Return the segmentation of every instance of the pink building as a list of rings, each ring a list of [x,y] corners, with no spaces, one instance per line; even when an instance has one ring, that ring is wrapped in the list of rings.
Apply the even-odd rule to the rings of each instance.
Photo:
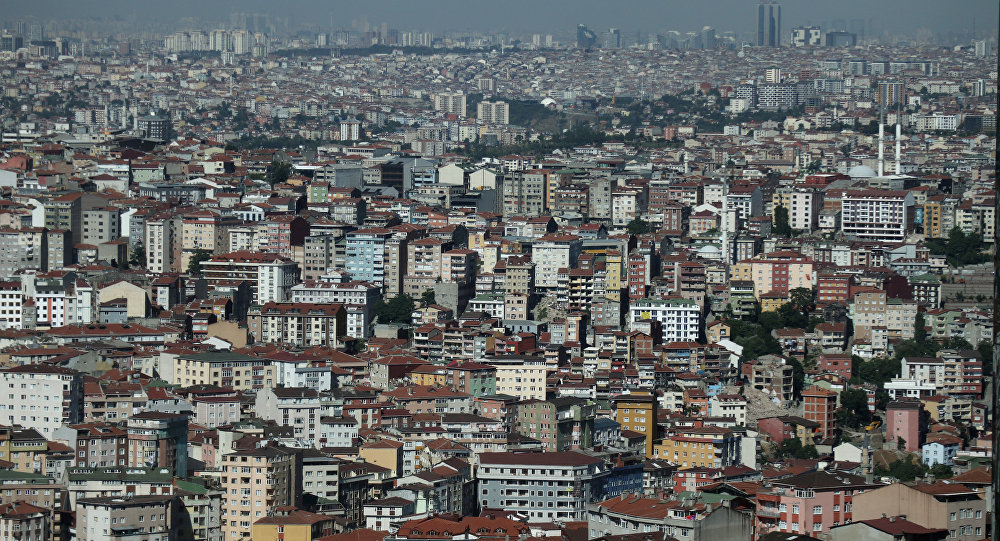
[[[904,449],[909,452],[918,452],[921,444],[921,425],[922,403],[917,400],[897,400],[888,403],[886,410],[886,432],[887,442],[892,443],[897,442],[901,437],[904,441]]]
[[[856,495],[883,485],[866,482],[865,477],[838,471],[812,471],[772,482],[772,488],[764,492],[758,492],[757,531],[760,536],[772,532],[796,533],[815,537],[821,533],[828,533],[832,527],[848,523],[853,520],[853,500]]]

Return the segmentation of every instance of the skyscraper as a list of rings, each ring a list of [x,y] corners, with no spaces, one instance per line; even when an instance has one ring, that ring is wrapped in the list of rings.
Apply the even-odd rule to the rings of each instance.
[[[577,48],[588,48],[593,47],[597,38],[594,32],[590,30],[585,24],[579,24],[577,27]]]
[[[766,47],[779,47],[781,40],[781,5],[773,0],[762,0],[757,7],[757,46]]]

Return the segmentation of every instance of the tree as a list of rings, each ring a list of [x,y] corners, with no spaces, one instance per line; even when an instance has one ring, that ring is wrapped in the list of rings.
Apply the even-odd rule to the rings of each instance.
[[[426,306],[433,305],[431,304],[436,304],[436,297],[434,289],[428,289],[423,292],[421,296],[421,302]]]
[[[790,226],[788,209],[781,204],[774,209],[774,225],[773,230],[776,235],[784,237],[791,237],[793,233]]]
[[[982,358],[983,364],[983,375],[988,376],[992,375],[993,369],[993,343],[988,340],[983,340],[978,344],[976,348]]]
[[[914,326],[914,341],[918,343],[925,343],[927,339],[926,324],[926,320],[924,314],[919,312],[915,315]]]
[[[867,394],[861,389],[853,388],[842,391],[840,395],[840,400],[841,406],[837,411],[837,424],[849,428],[858,429],[870,422],[871,416],[868,406]]]
[[[652,225],[649,223],[637,217],[627,224],[627,230],[630,235],[640,235],[648,233],[652,231]]]
[[[815,309],[815,290],[811,288],[800,287],[792,289],[789,293],[791,305],[797,310],[807,315]]]
[[[187,268],[189,274],[196,275],[200,274],[202,270],[202,264],[203,262],[211,259],[212,255],[208,250],[202,249],[198,249],[191,256],[189,260],[188,269]]]
[[[410,323],[412,320],[412,315],[415,305],[413,298],[405,294],[395,296],[387,302],[380,298],[376,305],[375,310],[379,321],[383,323]]]
[[[142,268],[146,268],[146,251],[142,240],[138,240],[132,250],[132,254],[127,263],[131,266]]]
[[[776,458],[788,458],[813,459],[818,458],[818,453],[815,446],[811,445],[803,445],[800,439],[796,437],[789,437],[782,441],[777,448],[776,453]]]
[[[935,476],[936,479],[948,479],[954,476],[952,466],[942,463],[938,463],[931,467],[929,473]]]
[[[273,162],[268,169],[268,181],[271,186],[285,182],[291,174],[292,168],[292,164],[288,162],[277,162]]]
[[[904,482],[911,481],[925,474],[927,470],[923,465],[915,461],[912,455],[904,459],[893,462],[886,468],[877,465],[875,469],[875,474],[881,476],[888,476]]]

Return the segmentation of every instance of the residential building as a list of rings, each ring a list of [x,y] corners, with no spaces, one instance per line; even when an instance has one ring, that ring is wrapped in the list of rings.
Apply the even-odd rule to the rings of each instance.
[[[268,446],[227,454],[222,457],[221,484],[225,495],[222,508],[222,531],[224,539],[251,538],[252,524],[283,506],[302,506],[302,457],[299,451]]]
[[[542,453],[481,453],[479,457],[478,478],[478,498],[482,508],[493,508],[522,513],[530,522],[577,521],[586,519],[586,505],[603,498],[603,480],[610,473],[601,459],[572,451]]]

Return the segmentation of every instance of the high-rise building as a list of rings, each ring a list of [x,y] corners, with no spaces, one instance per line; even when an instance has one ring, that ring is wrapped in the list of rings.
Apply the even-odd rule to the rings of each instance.
[[[759,3],[757,7],[757,46],[764,47],[780,47],[781,25],[781,4],[774,2],[774,0],[764,0]]]
[[[223,455],[221,483],[227,497],[222,502],[222,530],[225,539],[250,539],[251,526],[253,522],[271,514],[277,507],[302,504],[302,457],[300,452],[274,447],[261,447]]]
[[[466,116],[467,100],[466,95],[460,92],[452,93],[445,92],[434,95],[434,109],[440,112],[462,116]]]
[[[589,48],[594,46],[597,38],[593,31],[592,31],[583,24],[579,24],[577,27],[576,43],[578,48]]]
[[[710,26],[705,26],[702,30],[702,40],[703,48],[708,49],[714,49],[718,44],[716,33],[714,28]]]
[[[808,420],[816,422],[820,424],[820,433],[823,439],[825,440],[833,437],[836,423],[835,416],[837,397],[837,393],[814,385],[802,391],[804,407],[804,417]]]
[[[482,101],[477,106],[477,117],[483,124],[509,124],[509,106],[507,102],[499,101],[494,102],[486,101]]]
[[[810,47],[823,45],[823,38],[822,29],[817,26],[807,26],[805,27],[796,27],[792,29],[791,38],[791,47]]]

